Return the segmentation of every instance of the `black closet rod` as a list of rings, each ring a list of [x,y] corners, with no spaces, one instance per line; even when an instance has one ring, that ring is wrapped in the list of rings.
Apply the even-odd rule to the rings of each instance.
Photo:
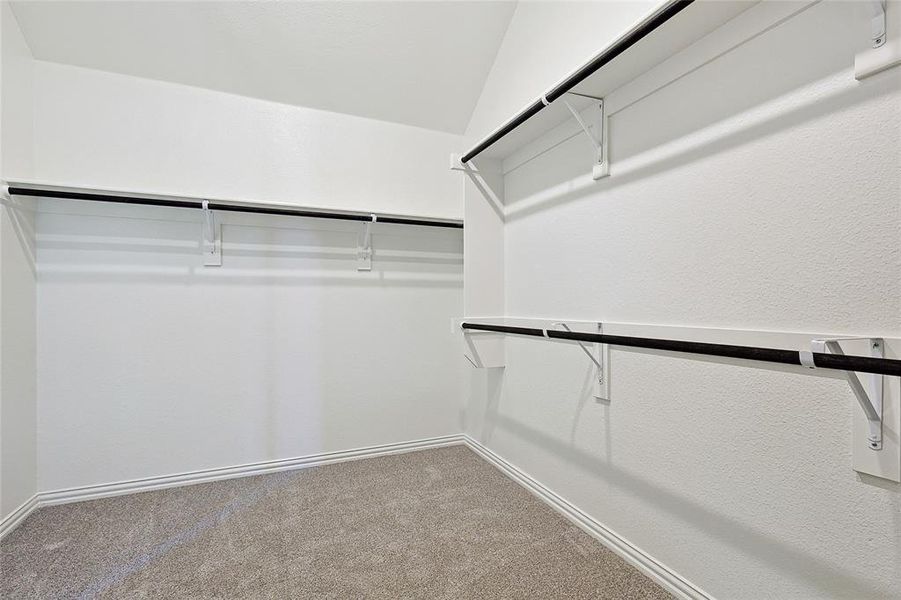
[[[644,22],[545,94],[543,98],[535,101],[463,156],[461,161],[465,164],[510,133],[543,109],[548,104],[558,99],[592,74],[621,54],[691,4],[695,0],[676,0]]]
[[[104,194],[17,187],[10,186],[7,191],[12,195],[68,199],[184,208],[203,208],[203,200],[197,199],[153,198],[112,194]],[[208,201],[207,206],[210,210],[331,219],[365,222],[372,222],[372,215],[365,213],[344,213],[285,207],[242,205]],[[419,219],[407,217],[387,216],[376,216],[376,222],[394,224],[463,229],[463,223],[456,221]]]
[[[613,335],[499,325],[468,323],[460,325],[463,329],[584,342],[676,352],[776,363],[798,366],[802,365],[799,351],[749,346],[742,346],[677,340]],[[850,355],[843,355],[812,352],[812,357],[815,366],[819,368],[880,374],[901,377],[901,360]]]

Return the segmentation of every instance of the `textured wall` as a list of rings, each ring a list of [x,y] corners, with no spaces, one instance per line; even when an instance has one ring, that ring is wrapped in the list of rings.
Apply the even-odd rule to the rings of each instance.
[[[531,102],[564,76],[570,70],[597,52],[599,40],[610,40],[654,7],[654,1],[626,2],[524,2],[518,4],[481,95],[457,151],[465,151],[523,106]],[[481,157],[475,164],[482,172],[478,175],[459,175],[464,181],[464,211],[467,223],[465,242],[465,307],[467,316],[494,316],[504,313],[504,238],[503,215],[504,182],[500,164]],[[483,381],[483,375],[493,380],[498,374],[471,373],[473,389],[467,395],[466,402],[484,402],[482,391],[486,385],[493,390],[493,383]],[[488,359],[489,349],[482,343],[482,351]],[[497,350],[489,353],[497,358]]]
[[[853,79],[853,54],[866,45],[867,23],[855,4],[824,2],[615,114],[611,120],[611,178],[590,182],[591,147],[580,135],[508,173],[505,179],[505,311],[508,315],[778,330],[901,335],[901,72],[896,69],[859,83]],[[570,347],[508,337],[505,374],[496,381],[481,379],[474,384],[485,403],[470,403],[468,432],[661,562],[718,598],[896,597],[901,586],[901,486],[851,471],[850,418],[857,405],[844,382],[784,373],[613,351],[611,405],[598,404],[589,397],[584,360]]]
[[[39,490],[50,490],[459,433],[461,358],[447,324],[462,311],[462,235],[460,231],[378,225],[373,230],[373,273],[357,273],[354,257],[360,225],[229,214],[223,229],[223,267],[206,269],[200,266],[198,213],[44,201],[38,220]],[[303,205],[453,217],[461,216],[459,179],[446,166],[460,137],[418,128],[249,99],[218,92],[47,63],[36,62],[36,137],[37,178],[48,181],[166,192],[294,202]]]
[[[36,463],[35,330],[34,221],[32,212],[3,205],[0,209],[0,430],[0,521],[35,494]],[[0,25],[2,32],[2,66],[0,72],[0,173],[2,177],[31,175],[32,161],[32,62],[30,53],[7,3],[0,4]]]
[[[458,433],[461,389],[459,345],[447,324],[462,311],[462,236],[460,231],[381,225],[373,231],[373,272],[356,271],[357,224],[233,214],[223,216],[223,266],[201,267],[199,215],[192,212],[144,207],[99,206],[46,201],[37,223],[39,279],[38,318],[39,489],[43,491],[314,454]]]
[[[2,168],[4,176],[31,176],[33,172],[33,61],[31,53],[8,3],[4,0],[0,5],[2,12],[2,65],[0,72],[3,81],[2,110]]]
[[[34,215],[31,211],[3,206],[0,210],[0,439],[0,519],[6,517],[36,493],[36,345],[34,245]]]
[[[252,99],[214,91],[37,61],[35,65],[35,140],[37,173],[41,178],[57,182],[192,195],[283,201],[310,206],[461,218],[460,179],[447,169],[448,157],[459,145],[459,136],[414,127]]]

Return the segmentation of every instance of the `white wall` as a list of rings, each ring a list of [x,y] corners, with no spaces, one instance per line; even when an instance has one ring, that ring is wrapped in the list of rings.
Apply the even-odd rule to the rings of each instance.
[[[2,93],[2,147],[1,152],[3,174],[24,177],[33,175],[33,61],[31,53],[8,2],[4,1],[0,3],[2,25],[2,70],[3,86]]]
[[[300,205],[461,218],[460,181],[447,169],[449,153],[458,149],[460,136],[409,126],[281,104],[180,85],[38,61],[35,65],[35,129],[36,171],[42,179],[101,187],[133,189],[178,194],[292,202]]]
[[[360,224],[236,214],[223,215],[223,267],[202,268],[199,250],[200,214],[176,210],[44,201],[38,217],[38,488],[45,491],[426,438],[460,432],[461,358],[449,321],[462,312],[462,231],[377,224],[373,231],[373,272],[356,272],[355,254]],[[46,63],[36,62],[36,166],[38,179],[114,188],[293,202],[304,205],[458,218],[461,182],[447,168],[449,152],[459,144],[457,135],[283,105],[188,87]]]
[[[865,5],[824,2],[616,114],[611,120],[611,178],[595,183],[590,180],[591,146],[580,136],[508,173],[504,180],[504,302],[507,315],[775,330],[873,333],[897,337],[901,331],[901,74],[897,69],[858,83],[852,75],[854,53],[867,45]],[[469,406],[468,433],[684,577],[718,598],[897,597],[901,582],[901,485],[852,472],[850,422],[855,402],[844,382],[777,372],[612,351],[612,403],[608,406],[590,399],[584,361],[572,347],[508,337],[504,374]],[[556,39],[564,49],[573,33]]]
[[[626,2],[520,2],[517,6],[458,151],[469,149],[522,107],[532,102],[576,67],[592,57],[606,41],[615,37],[654,7],[655,2],[634,0]],[[503,313],[505,301],[504,276],[504,182],[499,161],[479,157],[473,163],[479,172],[464,174],[464,213],[466,217],[464,306],[466,316],[496,316]],[[497,393],[501,373],[492,371],[475,371],[469,374],[469,387],[465,403],[482,407]],[[481,336],[477,340],[480,357],[486,365],[503,362],[503,336]]]
[[[30,210],[5,204],[0,209],[0,523],[33,496],[36,490],[35,303],[34,238],[34,217]],[[32,175],[32,80],[31,55],[7,3],[3,1],[0,5],[0,27],[2,63],[0,67],[0,177],[16,176],[27,177]]]
[[[83,206],[48,201],[38,217],[39,489],[50,490],[328,452],[458,433],[461,357],[448,322],[462,311],[462,237],[459,231],[380,225],[374,231],[373,272],[358,272],[354,255],[359,225],[305,219],[261,218],[251,215],[227,215],[223,228],[223,267],[203,268],[198,247],[199,215],[176,210]]]

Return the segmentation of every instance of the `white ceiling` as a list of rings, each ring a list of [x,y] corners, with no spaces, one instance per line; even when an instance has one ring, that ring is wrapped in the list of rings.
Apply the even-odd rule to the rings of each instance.
[[[41,2],[19,1],[11,4],[35,58],[230,92],[236,94],[408,124],[455,133],[463,133],[513,13],[516,2],[446,1],[420,2],[255,2],[83,1]]]

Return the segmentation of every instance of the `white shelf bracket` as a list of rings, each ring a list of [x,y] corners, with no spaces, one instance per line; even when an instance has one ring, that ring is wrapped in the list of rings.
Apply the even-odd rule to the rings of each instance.
[[[465,329],[463,332],[464,341],[469,352],[464,352],[464,356],[469,363],[475,368],[480,369],[484,368],[484,366],[477,348],[470,334]]]
[[[377,222],[377,216],[374,214],[370,214],[371,220],[366,222],[361,231],[359,238],[357,252],[357,271],[371,271],[372,265],[372,257],[373,253],[371,241],[372,240],[371,231],[372,225]]]
[[[460,171],[473,174],[478,174],[479,170],[467,164],[462,163],[462,155],[458,153],[452,153],[450,156],[450,161],[449,168],[453,171]]]
[[[596,103],[598,113],[597,118],[597,136],[593,133],[577,109],[574,108],[565,98],[561,98],[561,100],[570,112],[588,138],[594,147],[596,155],[596,162],[592,169],[592,179],[597,180],[609,175],[608,145],[607,122],[605,103],[604,98],[592,98]]]
[[[871,7],[872,18],[871,20],[872,48],[878,48],[882,46],[886,43],[886,0],[870,0],[869,3]]]
[[[888,69],[901,65],[901,2],[895,1],[887,2],[883,0],[868,0],[871,21],[870,42],[870,47],[863,51],[856,54],[854,62],[854,75],[856,80],[862,80]]]
[[[596,399],[609,401],[610,397],[609,392],[609,376],[606,368],[609,362],[609,350],[607,344],[593,344],[594,348],[594,353],[585,342],[576,341],[582,350],[594,364],[597,370],[596,386],[593,394]],[[565,331],[573,331],[566,322],[557,322],[552,324],[553,327],[562,327]],[[603,323],[597,323],[597,333],[603,333]]]
[[[849,371],[846,374],[850,387],[865,414],[868,424],[867,446],[874,451],[881,450],[883,446],[883,409],[885,385],[885,375],[869,374],[869,386],[864,386],[857,373]],[[871,356],[878,358],[885,358],[885,341],[881,338],[834,338],[813,340],[811,344],[811,352],[845,355],[840,343],[844,340],[857,340],[866,339],[869,345]]]
[[[216,221],[214,213],[209,207],[209,202],[205,199],[202,203],[202,214],[203,218],[202,231],[202,246],[203,262],[204,266],[221,266],[222,262],[221,253],[221,229],[220,224]]]

